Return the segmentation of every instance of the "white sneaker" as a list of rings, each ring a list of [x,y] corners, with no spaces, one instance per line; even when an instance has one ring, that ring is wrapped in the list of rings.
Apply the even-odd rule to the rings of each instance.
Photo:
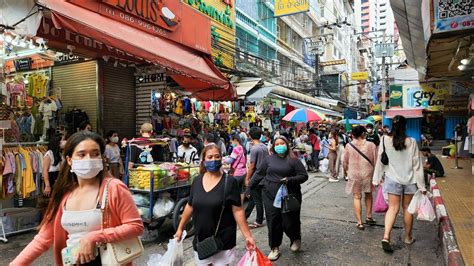
[[[296,252],[300,250],[301,248],[301,240],[295,240],[291,246],[290,247],[291,251]]]
[[[267,257],[268,257],[269,260],[274,261],[278,260],[278,257],[279,259],[281,252],[280,254],[279,248],[273,248]]]
[[[329,180],[328,181],[332,183],[340,182],[339,181],[339,179],[335,178],[331,178],[333,177],[329,178]]]

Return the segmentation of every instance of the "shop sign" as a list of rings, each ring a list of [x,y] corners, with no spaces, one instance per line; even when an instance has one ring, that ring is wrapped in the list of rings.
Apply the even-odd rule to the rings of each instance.
[[[32,59],[28,57],[29,58],[23,58],[14,60],[15,69],[17,72],[20,71],[26,71],[31,70],[32,66]]]
[[[153,74],[149,74],[139,75],[135,76],[135,84],[138,85],[148,84],[152,83],[156,83],[166,81],[166,77],[164,73],[151,73]]]
[[[153,35],[163,37],[178,43],[209,54],[210,52],[210,38],[207,34],[203,35],[203,27],[209,26],[209,21],[206,17],[199,14],[178,0],[93,0],[89,1],[79,0],[66,0],[70,3],[100,14],[119,22],[138,29]]]
[[[468,108],[467,108],[469,100],[469,96],[467,95],[463,95],[465,96],[449,96],[445,98],[444,109],[443,111],[446,113],[453,112],[466,112]]]
[[[274,9],[274,17],[285,16],[303,12],[308,12],[309,10],[310,5],[309,4],[309,0],[275,0]]]
[[[77,56],[78,55],[63,54],[61,55],[57,55],[55,58],[55,65],[63,65],[73,63],[81,62],[85,61],[85,58]]]
[[[184,0],[184,2],[196,10],[209,17],[211,20],[210,34],[212,46],[211,50],[211,54],[214,64],[219,67],[230,69],[234,69],[235,34],[235,13],[234,0]]]
[[[404,101],[403,108],[421,108],[426,109],[432,111],[442,111],[444,106],[446,96],[449,95],[449,90],[450,84],[446,82],[438,82],[440,83],[435,83],[407,85],[403,85]]]
[[[447,0],[433,0],[434,12],[434,26],[433,33],[437,33],[453,31],[462,30],[474,29],[474,19],[471,1],[459,0],[445,1]]]
[[[368,80],[368,72],[352,72],[351,77],[352,80]]]
[[[391,85],[390,87],[389,106],[392,107],[397,107],[401,108],[403,104],[403,86],[397,85]]]

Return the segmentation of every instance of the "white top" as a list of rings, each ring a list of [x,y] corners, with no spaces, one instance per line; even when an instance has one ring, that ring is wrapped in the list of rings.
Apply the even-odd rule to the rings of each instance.
[[[64,229],[68,234],[68,238],[66,242],[67,247],[73,247],[79,244],[80,240],[86,235],[90,232],[102,229],[101,228],[101,216],[102,214],[100,209],[96,208],[96,209],[81,211],[72,211],[64,210],[61,219],[61,224]]]
[[[199,160],[199,156],[197,153],[197,149],[191,145],[188,146],[190,147],[184,147],[183,145],[179,145],[177,154],[178,158],[180,158],[184,157],[184,162],[189,163],[191,163],[197,160]]]
[[[106,145],[105,154],[104,154],[107,159],[109,159],[110,163],[120,163],[121,158],[120,155],[120,147],[117,145],[113,146],[109,145]]]
[[[55,161],[54,156],[52,150],[49,150],[45,153],[44,158],[49,157],[51,161],[51,163],[48,172],[56,172],[60,171],[61,166],[61,162],[54,166]]]
[[[384,174],[392,180],[403,185],[414,184],[416,183],[419,189],[425,190],[425,185],[422,160],[421,160],[417,143],[413,138],[407,137],[405,141],[406,149],[402,151],[396,151],[393,145],[392,137],[388,136],[384,136],[380,141],[385,143],[385,150],[389,160],[389,165],[383,165],[380,159],[383,151],[383,143],[379,145],[377,160],[373,178],[373,184],[378,185],[381,179]]]

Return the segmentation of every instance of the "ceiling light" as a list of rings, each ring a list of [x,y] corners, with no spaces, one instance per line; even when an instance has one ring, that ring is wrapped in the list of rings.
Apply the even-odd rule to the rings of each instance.
[[[10,43],[13,41],[13,37],[10,35],[6,35],[5,38],[5,42]]]
[[[465,65],[458,65],[458,67],[457,68],[461,71],[463,71],[467,69],[467,66]]]
[[[157,92],[155,94],[156,99],[157,98],[161,98],[161,93]]]
[[[465,58],[463,59],[459,62],[463,65],[469,65],[471,60],[470,58]]]
[[[32,39],[30,39],[28,43],[28,48],[31,49],[35,49],[36,47],[34,44]]]

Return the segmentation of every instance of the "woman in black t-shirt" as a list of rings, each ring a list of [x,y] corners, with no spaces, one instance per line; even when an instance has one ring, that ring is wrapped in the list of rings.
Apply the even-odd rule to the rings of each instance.
[[[183,230],[192,216],[195,228],[195,237],[193,242],[193,246],[195,251],[197,243],[215,234],[217,227],[217,237],[223,242],[223,249],[215,255],[203,260],[199,260],[197,252],[195,252],[195,258],[197,265],[233,265],[237,264],[235,251],[237,223],[246,240],[246,248],[250,250],[255,249],[255,243],[248,226],[244,212],[241,205],[240,192],[237,181],[233,178],[226,176],[221,169],[222,163],[222,154],[220,148],[213,143],[206,146],[203,151],[200,169],[201,176],[196,177],[191,187],[191,191],[188,203],[183,213],[175,238],[181,240]],[[225,196],[225,205],[219,227],[218,229],[219,218],[222,210],[222,204]]]
[[[265,158],[256,173],[250,184],[251,189],[257,186],[263,178],[263,186],[262,197],[265,209],[267,220],[269,243],[271,251],[267,258],[273,261],[277,260],[280,256],[280,251],[279,246],[282,244],[283,232],[290,238],[291,244],[290,249],[294,252],[300,251],[301,245],[301,232],[300,209],[283,214],[281,208],[277,208],[273,205],[278,191],[282,184],[286,184],[289,192],[301,203],[302,201],[301,184],[308,180],[308,176],[307,171],[299,159],[294,155],[290,149],[289,142],[284,136],[278,136],[275,139],[271,154]]]

